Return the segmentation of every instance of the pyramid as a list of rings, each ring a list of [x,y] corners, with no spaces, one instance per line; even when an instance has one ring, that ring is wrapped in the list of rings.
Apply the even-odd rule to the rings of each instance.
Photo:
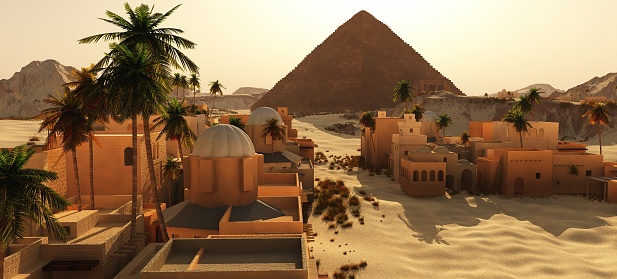
[[[288,111],[292,113],[337,112],[368,110],[392,107],[396,105],[390,97],[398,81],[405,80],[412,80],[413,94],[417,95],[424,92],[445,90],[458,95],[464,95],[454,84],[435,69],[418,53],[384,24],[365,11],[360,11],[340,27],[310,53],[286,76],[275,84],[273,88],[251,107],[253,110],[261,106],[276,107],[288,107]]]

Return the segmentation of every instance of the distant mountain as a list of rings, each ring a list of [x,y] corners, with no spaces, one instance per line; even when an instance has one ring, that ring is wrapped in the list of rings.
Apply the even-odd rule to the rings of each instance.
[[[558,89],[557,89],[552,86],[548,84],[541,83],[539,84],[533,84],[523,88],[513,91],[521,94],[525,94],[529,92],[529,89],[534,88],[539,88],[541,93],[540,95],[543,97],[548,97],[552,95],[553,94],[562,94],[566,91]]]
[[[268,89],[251,87],[241,87],[239,88],[230,95],[249,95],[257,97],[261,97],[262,96],[269,91]]]
[[[14,74],[10,79],[0,79],[0,117],[17,117],[21,118],[32,117],[38,114],[43,109],[48,107],[41,101],[50,95],[54,95],[58,92],[62,92],[62,84],[69,82],[69,73],[76,68],[65,66],[54,60],[46,60],[44,61],[33,61]]]
[[[588,81],[582,84],[576,86],[566,91],[561,94],[557,94],[550,96],[554,98],[561,96],[565,96],[570,95],[579,96],[582,98],[590,96],[603,96],[610,100],[615,100],[617,97],[616,86],[617,88],[617,73],[610,73],[606,75],[601,77],[595,77]]]

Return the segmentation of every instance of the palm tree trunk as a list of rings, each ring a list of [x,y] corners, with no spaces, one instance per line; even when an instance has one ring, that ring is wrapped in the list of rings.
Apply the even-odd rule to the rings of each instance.
[[[523,131],[519,132],[520,143],[521,147],[519,148],[523,148],[523,147],[522,132]]]
[[[182,144],[182,138],[178,139],[178,145],[179,153],[181,160],[181,165],[183,170],[183,172],[185,168],[183,151]],[[180,202],[180,194],[177,192],[176,194],[178,202]],[[184,189],[184,185],[183,185],[182,189]],[[182,194],[182,197],[184,197],[184,194]],[[185,198],[181,199],[184,200],[184,199]]]
[[[75,177],[77,189],[77,195],[78,211],[82,211],[81,194],[80,183],[79,179],[78,168],[77,160],[76,149],[74,149],[72,150],[74,173],[75,171]]]
[[[137,173],[137,116],[135,113],[131,118],[132,126],[131,131],[132,129],[132,195],[131,216],[130,237],[130,241],[133,245],[136,240],[136,230],[137,208],[137,190],[138,186]]]
[[[215,94],[213,99],[212,106],[212,110],[214,110],[214,107],[216,99],[216,94]]]
[[[94,196],[95,196],[94,191],[94,181],[93,160],[93,141],[91,137],[89,140],[89,168],[90,174],[89,172],[90,184],[90,195],[91,209],[93,210],[95,209],[95,205]]]
[[[152,147],[150,135],[149,119],[149,115],[143,115],[144,129],[144,134],[148,167],[150,180],[151,191],[156,210],[163,242],[167,242],[169,239],[165,223],[158,193],[158,187],[156,179],[154,166],[153,159]]]
[[[179,87],[176,86],[176,100],[180,99],[179,98],[179,94],[178,96],[179,91]]]
[[[193,94],[194,96],[193,101],[193,105],[196,105],[196,91],[194,87]]]
[[[599,135],[599,141],[600,155],[602,155],[602,149],[601,134],[601,128],[599,124],[596,125],[598,125]]]

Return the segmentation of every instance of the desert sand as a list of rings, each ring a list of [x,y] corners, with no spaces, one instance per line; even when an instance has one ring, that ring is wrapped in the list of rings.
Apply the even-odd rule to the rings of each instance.
[[[327,164],[315,166],[315,178],[342,179],[353,193],[363,190],[374,196],[379,202],[379,207],[374,207],[368,202],[362,201],[361,213],[366,222],[362,226],[354,216],[349,219],[354,221],[353,227],[348,229],[327,229],[328,223],[312,215],[309,221],[317,235],[314,242],[309,244],[313,249],[312,255],[321,262],[320,271],[332,275],[341,265],[366,260],[369,266],[355,274],[359,278],[617,278],[617,205],[594,201],[587,201],[584,197],[559,195],[543,198],[509,198],[494,195],[470,196],[463,193],[449,197],[412,198],[404,194],[397,183],[382,175],[369,176],[367,171],[328,170]],[[326,155],[360,155],[356,149],[360,146],[359,132],[356,136],[340,135],[323,129],[326,125],[348,122],[334,114],[295,119],[293,124],[301,136],[312,138],[318,146],[314,152],[322,151]],[[617,147],[607,146],[603,148],[607,160],[616,160]]]

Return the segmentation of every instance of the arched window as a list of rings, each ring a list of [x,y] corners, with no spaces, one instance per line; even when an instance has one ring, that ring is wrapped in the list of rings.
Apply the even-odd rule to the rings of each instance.
[[[543,128],[539,128],[538,133],[538,137],[540,138],[544,138],[544,130]]]
[[[431,170],[429,174],[429,181],[435,181],[435,171],[433,170]]]
[[[416,169],[413,173],[413,181],[419,181],[419,174],[417,170]]]
[[[425,170],[424,169],[421,173],[421,181],[427,181],[427,171]]]
[[[438,181],[443,181],[444,179],[444,172],[441,170],[439,170],[438,173]]]
[[[133,149],[130,147],[128,147],[124,149],[124,164],[125,166],[129,166],[133,165]]]

